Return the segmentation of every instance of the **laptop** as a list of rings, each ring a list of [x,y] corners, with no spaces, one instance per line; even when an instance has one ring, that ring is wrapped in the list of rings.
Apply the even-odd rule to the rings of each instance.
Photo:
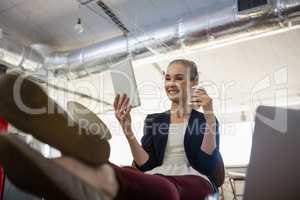
[[[244,195],[244,200],[300,200],[300,110],[296,110],[272,107],[261,106],[256,110],[255,124],[250,162],[247,174]]]

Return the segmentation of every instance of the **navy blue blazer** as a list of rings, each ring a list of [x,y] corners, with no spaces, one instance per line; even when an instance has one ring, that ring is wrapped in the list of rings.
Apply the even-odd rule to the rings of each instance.
[[[204,114],[195,110],[192,110],[185,133],[184,140],[184,146],[186,155],[189,162],[192,167],[199,172],[207,176],[213,184],[216,190],[216,185],[211,175],[215,168],[217,161],[219,158],[219,127],[217,119],[216,134],[216,142],[217,146],[212,155],[207,154],[201,150],[201,146],[205,130],[206,122]],[[170,121],[170,111],[166,111],[166,112],[147,115],[144,126],[144,134],[141,141],[143,149],[149,154],[149,158],[147,162],[141,166],[136,165],[139,170],[144,171],[148,171],[158,166],[162,165],[167,142],[168,138],[169,127]]]

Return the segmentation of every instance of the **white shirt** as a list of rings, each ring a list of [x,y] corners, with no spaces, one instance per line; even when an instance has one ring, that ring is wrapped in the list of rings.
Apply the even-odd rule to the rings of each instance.
[[[146,172],[148,174],[160,174],[169,176],[192,175],[200,176],[207,180],[209,182],[210,182],[208,178],[204,175],[195,170],[193,167],[191,167],[186,156],[184,146],[184,137],[187,126],[188,121],[186,121],[182,123],[174,123],[170,124],[169,129],[168,139],[164,156],[163,164],[151,170]]]

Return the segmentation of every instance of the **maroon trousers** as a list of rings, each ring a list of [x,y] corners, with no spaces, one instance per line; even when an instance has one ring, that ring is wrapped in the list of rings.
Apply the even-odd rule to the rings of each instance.
[[[119,181],[120,189],[116,200],[191,200],[195,199],[199,200],[204,199],[209,195],[213,193],[213,189],[208,181],[199,176],[192,175],[178,176],[174,176],[152,175],[146,174],[134,168],[130,167],[120,167],[112,165],[115,171],[118,181]]]

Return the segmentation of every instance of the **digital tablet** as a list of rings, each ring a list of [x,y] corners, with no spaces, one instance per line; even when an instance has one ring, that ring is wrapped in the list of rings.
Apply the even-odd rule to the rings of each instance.
[[[130,99],[130,104],[133,108],[141,105],[136,81],[132,64],[130,59],[127,59],[115,65],[110,68],[111,76],[113,84],[114,89],[116,94],[121,94],[119,95],[126,94]]]

